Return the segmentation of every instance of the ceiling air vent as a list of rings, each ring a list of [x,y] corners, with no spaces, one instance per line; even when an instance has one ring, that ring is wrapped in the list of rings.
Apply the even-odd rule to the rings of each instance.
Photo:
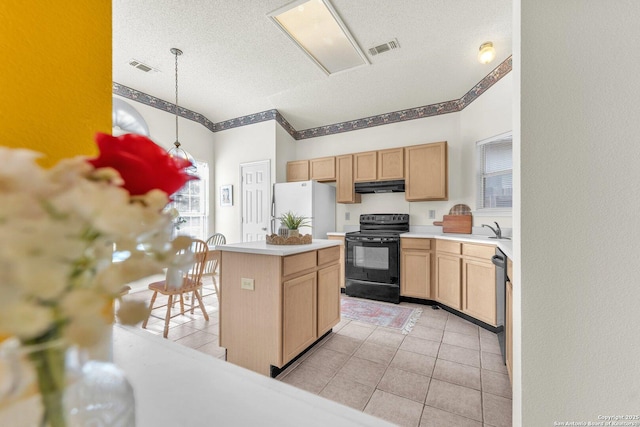
[[[137,60],[133,59],[131,59],[128,64],[144,72],[157,71],[157,70]]]
[[[369,49],[369,53],[372,57],[373,56],[395,49],[400,48],[400,46],[396,38],[386,43],[373,47]]]

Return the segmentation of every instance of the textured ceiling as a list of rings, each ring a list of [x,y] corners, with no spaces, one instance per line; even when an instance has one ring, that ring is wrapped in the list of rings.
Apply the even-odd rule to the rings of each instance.
[[[181,0],[113,0],[113,81],[171,102],[175,99],[174,57],[168,50],[176,46],[185,52],[179,58],[179,105],[202,114],[214,123],[275,108],[298,130],[311,128],[459,98],[511,54],[512,15],[511,0],[332,0],[333,5],[372,64],[328,77],[300,51],[265,15],[287,4],[289,0]],[[480,43],[493,40],[498,56],[491,64],[483,65],[476,60]],[[396,38],[402,48],[371,57],[367,49]],[[145,73],[127,64],[134,58],[160,71]]]

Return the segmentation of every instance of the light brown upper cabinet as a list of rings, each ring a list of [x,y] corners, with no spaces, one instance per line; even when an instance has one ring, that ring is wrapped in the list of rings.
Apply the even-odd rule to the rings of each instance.
[[[336,161],[334,156],[330,157],[326,157],[313,159],[309,160],[310,178],[311,180],[315,180],[321,182],[325,182],[336,181]]]
[[[404,151],[405,155],[405,200],[410,201],[448,200],[448,172],[447,149],[447,141],[435,143],[405,147]]]
[[[348,154],[350,155],[337,156],[336,159],[336,186],[337,190],[336,199],[338,203],[361,203],[361,195],[355,193],[353,174],[354,155]]]
[[[401,146],[400,148],[357,153],[354,154],[354,182],[365,182],[385,180],[404,179],[404,150]]]
[[[404,179],[404,147],[384,150],[379,150],[377,153],[377,180],[397,180]]]
[[[377,181],[377,151],[372,151],[353,154],[353,161],[354,165],[353,174],[353,178],[354,182],[362,182]]]
[[[287,162],[287,182],[304,181],[309,180],[309,160],[301,160],[295,161]]]

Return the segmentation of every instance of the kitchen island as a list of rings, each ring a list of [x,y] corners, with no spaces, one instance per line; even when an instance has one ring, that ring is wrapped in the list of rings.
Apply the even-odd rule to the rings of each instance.
[[[270,245],[263,241],[224,245],[215,247],[220,251],[220,346],[227,349],[227,361],[265,375],[274,377],[291,362],[331,330],[340,320],[340,243],[332,240],[314,239],[311,244],[297,245]]]

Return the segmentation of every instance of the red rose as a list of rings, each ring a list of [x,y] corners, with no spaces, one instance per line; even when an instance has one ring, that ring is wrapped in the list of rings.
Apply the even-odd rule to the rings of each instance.
[[[123,187],[133,196],[143,195],[154,189],[159,189],[170,195],[182,188],[187,181],[199,178],[186,173],[184,169],[190,166],[190,162],[169,156],[167,152],[147,137],[135,134],[127,134],[117,137],[102,133],[97,133],[95,139],[100,151],[99,157],[87,161],[96,168],[110,167],[118,171],[124,181]]]

